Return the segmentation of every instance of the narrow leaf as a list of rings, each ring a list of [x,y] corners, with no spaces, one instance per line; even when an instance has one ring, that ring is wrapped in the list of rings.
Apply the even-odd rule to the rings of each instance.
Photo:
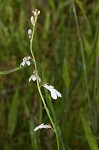
[[[97,142],[93,133],[90,127],[83,114],[81,113],[80,115],[83,127],[85,134],[86,138],[91,149],[92,150],[98,150],[98,147]]]
[[[18,92],[17,90],[13,98],[11,105],[9,109],[11,110],[9,110],[8,119],[8,132],[10,135],[14,135],[13,134],[15,130],[18,116],[18,109],[17,111],[18,105]]]

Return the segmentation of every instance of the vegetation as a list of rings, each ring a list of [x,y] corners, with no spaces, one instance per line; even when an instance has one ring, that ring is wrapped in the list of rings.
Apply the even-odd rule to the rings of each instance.
[[[58,134],[59,144],[59,150],[98,150],[98,139],[99,129],[98,125],[99,119],[99,104],[98,100],[99,94],[99,25],[99,1],[79,0],[46,0],[48,1],[40,0],[39,1],[33,0],[28,1],[26,0],[1,0],[0,3],[0,58],[1,61],[0,66],[0,149],[5,150],[47,150],[57,150],[57,144],[55,132],[50,129],[41,129],[34,133],[34,128],[38,125],[44,122],[46,124],[51,124],[46,112],[37,89],[36,82],[29,82],[28,80],[31,75],[31,69],[33,72],[33,65],[30,66],[20,67],[23,57],[31,55],[29,46],[28,29],[31,28],[31,23],[30,18],[33,10],[36,8],[41,12],[38,19],[34,35],[33,50],[37,63],[38,71],[43,83],[47,82],[54,86],[62,94],[62,98],[58,98],[57,100],[53,100],[50,96],[48,92],[41,87],[42,92],[53,121]]]

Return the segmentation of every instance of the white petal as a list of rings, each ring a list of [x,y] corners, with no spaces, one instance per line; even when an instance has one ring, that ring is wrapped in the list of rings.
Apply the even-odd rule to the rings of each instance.
[[[51,96],[53,99],[57,99],[57,97],[62,97],[61,93],[59,92],[55,89],[54,90],[54,86],[49,85],[45,84],[42,86],[44,87],[51,92]]]
[[[23,60],[21,64],[20,65],[20,66],[24,66],[25,64],[25,62]]]
[[[42,125],[41,129],[42,128],[46,128],[47,129],[52,127],[49,125]]]
[[[36,81],[36,76],[34,74],[30,76],[32,77],[29,78],[29,83],[31,80]],[[39,82],[41,82],[41,80],[39,76],[38,77]]]
[[[61,93],[59,92],[55,89],[54,89],[58,97],[62,97]]]
[[[36,79],[34,75],[31,75],[30,79],[29,77],[29,83],[31,80],[35,81]]]
[[[55,89],[54,89],[49,92],[51,92],[51,96],[53,99],[57,99],[57,95],[55,91]]]
[[[44,84],[43,87],[44,87],[48,90],[49,90],[49,86],[46,84]]]
[[[35,81],[36,80],[36,76],[34,75],[32,75],[32,80]]]
[[[49,89],[54,89],[54,86],[49,85]]]
[[[29,79],[29,83],[31,81],[32,77],[32,75]]]
[[[45,124],[43,122],[42,124],[38,126],[33,130],[36,131],[38,131],[36,130],[41,129],[41,126]]]
[[[43,122],[42,124],[38,126],[33,130],[36,131],[39,129],[46,128],[51,128],[51,126],[49,125],[44,125],[44,123]]]
[[[29,67],[30,65],[30,61],[26,61],[26,63]]]

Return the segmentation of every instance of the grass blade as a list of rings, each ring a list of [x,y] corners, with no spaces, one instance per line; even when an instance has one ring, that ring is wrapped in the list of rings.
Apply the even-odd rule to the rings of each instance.
[[[87,121],[82,113],[80,115],[82,123],[82,124],[85,134],[87,140],[91,150],[98,150],[98,147],[97,142],[93,133]]]
[[[14,132],[16,127],[18,115],[18,109],[17,111],[18,107],[18,99],[19,95],[18,97],[18,92],[17,90],[13,98],[10,109],[8,119],[8,133],[11,135],[13,135]]]
[[[26,101],[23,101],[24,109],[26,116],[30,118],[28,121],[30,134],[31,143],[32,147],[34,150],[38,150],[38,147],[36,137],[33,130],[34,128],[34,121],[32,117],[30,117],[30,114],[29,109],[26,103]]]
[[[86,22],[88,28],[90,33],[91,33],[91,28],[87,17],[85,11],[84,7],[81,1],[77,0],[76,1],[76,2],[78,6],[82,12]]]

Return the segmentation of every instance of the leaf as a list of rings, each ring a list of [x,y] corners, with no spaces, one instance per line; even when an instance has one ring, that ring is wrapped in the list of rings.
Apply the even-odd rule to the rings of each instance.
[[[90,127],[83,114],[81,113],[80,115],[83,127],[85,134],[86,138],[91,149],[92,150],[98,150],[98,147],[97,142],[93,133]]]
[[[18,103],[19,95],[18,97],[18,92],[17,90],[13,98],[10,108],[8,116],[8,133],[11,135],[13,135],[14,132],[16,127],[18,115]]]

